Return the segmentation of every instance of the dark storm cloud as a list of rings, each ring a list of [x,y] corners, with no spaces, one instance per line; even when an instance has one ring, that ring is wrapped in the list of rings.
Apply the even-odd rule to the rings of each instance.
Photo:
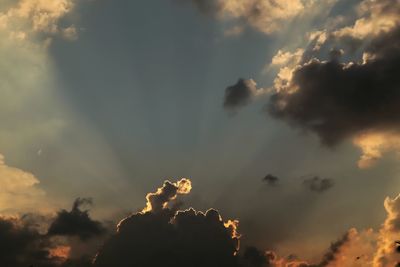
[[[147,194],[147,208],[122,220],[118,225],[116,234],[107,241],[97,255],[94,263],[95,267],[117,266],[121,267],[136,266],[172,266],[176,267],[183,266],[216,266],[238,266],[236,254],[239,247],[239,237],[236,232],[237,222],[233,221],[224,222],[216,209],[211,209],[204,213],[190,209],[182,211],[176,211],[167,206],[170,200],[174,200],[178,194],[185,194],[190,192],[191,186],[190,180],[182,179],[175,183],[167,181],[156,192]]]
[[[7,267],[26,267],[30,265],[48,267],[53,266],[54,262],[49,259],[49,253],[50,243],[36,228],[31,222],[26,222],[19,219],[12,219],[0,218],[0,265]]]
[[[321,178],[317,176],[316,176],[311,178],[303,180],[303,185],[310,190],[314,192],[322,192],[326,191],[335,185],[332,179],[326,178]]]
[[[9,267],[26,267],[30,266],[41,267],[87,267],[92,266],[92,260],[94,256],[93,251],[97,251],[99,245],[86,243],[87,238],[103,233],[104,229],[101,224],[90,219],[88,212],[80,210],[81,205],[91,203],[90,199],[81,198],[76,199],[70,212],[64,210],[60,211],[55,218],[38,214],[27,214],[17,217],[6,218],[0,217],[0,266]],[[77,236],[77,240],[67,239],[61,239],[54,237],[54,235],[73,236]],[[72,251],[79,248],[79,255],[71,255]],[[102,242],[99,238],[95,242]]]
[[[175,215],[170,209],[165,209],[156,213],[149,212],[145,213],[137,213],[123,220],[118,226],[118,232],[106,242],[98,254],[94,264],[95,267],[117,266],[121,267],[134,266],[173,266],[177,267],[182,266],[207,266],[211,267],[224,266],[237,266],[235,254],[238,246],[238,238],[234,237],[231,228],[225,226],[218,212],[214,210],[209,210],[204,214],[191,209],[184,211],[180,211]]]
[[[242,256],[245,266],[260,267],[264,267],[269,266],[269,263],[271,259],[264,251],[262,251],[255,247],[250,246],[246,248]]]
[[[271,174],[267,174],[262,180],[266,183],[271,186],[276,186],[279,180],[279,178],[278,177]]]
[[[342,64],[337,60],[321,61],[314,59],[307,63],[300,66],[295,70],[291,82],[295,92],[280,91],[271,96],[267,111],[274,117],[286,121],[293,126],[316,133],[324,144],[332,146],[347,138],[369,130],[400,130],[400,119],[398,115],[400,111],[400,70],[400,26],[391,31],[380,35],[370,42],[365,51],[367,60],[363,63]]]
[[[76,236],[83,240],[85,240],[105,233],[105,229],[101,223],[90,218],[88,210],[81,210],[81,206],[87,204],[91,205],[92,203],[91,199],[83,198],[77,198],[74,202],[71,211],[62,210],[58,212],[57,216],[50,226],[48,230],[48,235],[71,236]]]
[[[244,79],[239,79],[236,84],[233,85],[226,88],[225,93],[223,106],[227,109],[233,109],[238,108],[244,106],[249,103],[256,94],[257,92],[256,83],[251,79],[248,80]]]

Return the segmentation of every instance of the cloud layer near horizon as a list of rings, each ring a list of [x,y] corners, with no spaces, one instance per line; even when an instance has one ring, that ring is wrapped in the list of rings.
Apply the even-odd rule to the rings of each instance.
[[[188,194],[192,187],[189,179],[183,179],[175,183],[165,181],[164,185],[154,193],[149,193],[146,198],[148,202],[147,207],[141,212],[132,215],[124,219],[118,224],[117,233],[108,240],[97,255],[94,263],[95,267],[118,266],[124,267],[133,266],[172,266],[236,266],[237,260],[235,256],[239,247],[239,237],[236,231],[237,221],[224,222],[216,209],[211,209],[206,212],[199,212],[192,209],[177,211],[168,207],[170,202],[176,199],[178,194]]]
[[[183,179],[176,182],[167,181],[154,193],[148,195],[161,197],[162,208],[146,210],[130,215],[119,222],[115,233],[108,236],[103,234],[106,228],[102,223],[91,219],[87,210],[79,209],[86,199],[77,199],[74,203],[71,211],[62,210],[54,217],[31,214],[20,217],[0,217],[0,246],[8,253],[0,253],[0,261],[14,267],[27,266],[62,267],[73,266],[77,267],[130,266],[134,265],[145,266],[178,266],[195,267],[199,266],[264,267],[328,267],[341,266],[345,267],[366,266],[380,267],[385,266],[393,266],[400,261],[396,236],[400,233],[399,227],[400,219],[400,196],[385,199],[384,205],[388,216],[379,231],[368,229],[359,231],[353,228],[348,231],[328,248],[317,263],[308,262],[301,259],[301,255],[297,257],[292,255],[281,257],[275,252],[253,247],[239,248],[238,220],[224,221],[217,210],[211,208],[205,212],[200,212],[193,209],[179,210],[173,205],[180,190],[189,193],[190,180]],[[83,248],[86,250],[75,256],[73,252]]]

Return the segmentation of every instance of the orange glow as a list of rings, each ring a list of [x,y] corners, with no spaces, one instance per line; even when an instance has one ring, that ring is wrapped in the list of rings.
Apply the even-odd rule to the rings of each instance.
[[[398,133],[388,132],[369,132],[360,135],[353,139],[353,143],[357,146],[362,150],[362,154],[358,162],[358,167],[362,169],[368,168],[375,164],[376,161],[382,157],[383,153],[390,151],[400,151],[400,136]]]
[[[66,260],[69,256],[71,248],[68,246],[59,246],[57,247],[49,250],[50,259],[51,258],[58,258],[62,260]]]

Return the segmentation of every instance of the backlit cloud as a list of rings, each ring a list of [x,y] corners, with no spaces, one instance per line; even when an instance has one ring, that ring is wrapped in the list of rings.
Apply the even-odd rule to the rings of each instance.
[[[226,109],[230,110],[234,110],[237,108],[244,106],[252,101],[256,97],[264,93],[264,89],[258,88],[256,82],[252,79],[239,79],[236,84],[233,85],[226,88],[225,93],[224,103],[223,104]]]
[[[168,207],[169,202],[175,199],[178,195],[190,193],[191,189],[191,181],[184,178],[175,183],[172,183],[166,180],[161,188],[158,188],[156,192],[147,194],[146,198],[147,202],[145,207],[142,212],[146,213],[147,212],[158,212]]]
[[[190,180],[183,179],[175,183],[166,181],[163,187],[158,189],[156,193],[148,194],[147,198],[150,208],[125,218],[118,224],[117,233],[108,240],[97,255],[94,263],[95,267],[116,266],[124,267],[133,266],[216,266],[237,266],[236,254],[239,248],[239,235],[237,231],[238,221],[223,221],[218,211],[211,209],[203,213],[192,209],[175,211],[170,209],[166,204],[177,196],[177,194],[190,193]]]
[[[400,81],[397,74],[400,69],[400,49],[398,45],[400,38],[399,16],[400,12],[400,1],[373,1],[365,0],[360,5],[359,19],[351,26],[347,26],[328,32],[324,31],[314,32],[310,38],[311,42],[306,50],[298,49],[293,53],[279,51],[272,61],[272,65],[283,64],[274,82],[275,93],[271,95],[267,110],[272,117],[286,121],[290,125],[308,131],[314,132],[319,136],[322,143],[328,146],[334,146],[346,139],[353,139],[354,144],[360,147],[363,153],[359,162],[360,168],[368,167],[386,151],[398,150],[398,133],[400,126],[400,122],[395,114],[399,112],[400,95],[397,90],[400,85]],[[361,50],[362,58],[344,62],[354,54],[354,47]],[[328,52],[323,59],[319,58],[324,51]]]
[[[92,220],[89,215],[88,210],[81,210],[82,205],[92,205],[92,199],[83,198],[79,198],[74,201],[71,211],[62,210],[58,212],[57,216],[51,224],[48,230],[48,235],[69,236],[76,236],[83,240],[89,239],[103,234],[107,231],[105,228],[100,222]]]
[[[214,1],[210,0],[190,0],[199,10],[207,14],[210,14],[221,20],[233,21],[239,23],[243,23],[252,27],[266,34],[270,34],[279,30],[289,21],[302,14],[307,10],[311,8],[314,4],[314,0],[250,0],[246,1],[234,0],[218,0]]]
[[[16,37],[16,39],[24,39],[30,36],[40,33],[51,34],[64,33],[68,40],[76,37],[76,28],[72,25],[64,28],[59,25],[59,21],[69,13],[74,8],[74,0],[19,0],[5,10],[0,10],[0,29],[7,30],[11,37]]]
[[[17,168],[6,165],[5,160],[3,155],[0,155],[0,214],[21,212],[22,211],[29,211],[36,210],[41,207],[42,211],[49,208],[45,200],[45,193],[39,186],[40,181],[31,173],[22,170]]]

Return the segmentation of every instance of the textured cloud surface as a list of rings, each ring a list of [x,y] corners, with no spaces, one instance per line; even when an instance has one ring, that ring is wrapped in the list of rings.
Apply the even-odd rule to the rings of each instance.
[[[147,199],[151,204],[149,209],[145,209],[124,219],[118,224],[117,233],[107,241],[96,257],[94,267],[113,266],[199,266],[236,266],[236,254],[239,247],[239,237],[236,232],[237,222],[233,221],[224,222],[216,210],[211,209],[204,213],[191,209],[180,211],[174,211],[168,208],[168,203],[175,198],[177,193],[188,193],[190,189],[190,181],[185,178],[175,183],[166,181],[163,187],[159,188],[156,193],[148,194]]]
[[[268,107],[268,111],[272,116],[286,121],[291,125],[316,133],[324,144],[331,146],[335,145],[348,138],[353,138],[356,145],[364,151],[359,163],[359,167],[368,167],[384,152],[393,149],[397,150],[398,144],[396,137],[400,127],[400,122],[398,118],[400,99],[400,80],[397,74],[400,70],[400,28],[399,24],[400,10],[400,3],[396,1],[385,1],[365,1],[361,4],[362,14],[352,27],[345,27],[330,33],[318,33],[318,45],[311,46],[312,50],[304,52],[302,61],[294,66],[283,87],[277,88],[276,93],[272,95]],[[325,48],[343,45],[344,50],[349,43],[362,47],[362,60],[358,61],[341,62],[343,50],[326,60],[321,60],[311,55]],[[351,48],[344,51],[351,53]]]
[[[71,211],[60,210],[55,217],[42,217],[34,214],[15,217],[0,217],[0,260],[6,266],[18,267],[23,266],[65,267],[70,266],[78,267],[129,266],[175,266],[198,267],[202,266],[259,267],[343,267],[378,267],[395,266],[400,260],[398,249],[398,240],[400,220],[400,197],[386,199],[384,203],[387,214],[387,218],[378,231],[370,229],[359,231],[353,228],[349,230],[341,237],[330,245],[324,254],[315,263],[302,260],[300,256],[289,255],[281,258],[276,252],[250,246],[241,250],[239,244],[240,235],[237,231],[238,220],[223,221],[218,211],[210,209],[205,212],[196,211],[192,208],[184,210],[176,210],[174,205],[170,205],[175,199],[178,188],[184,192],[189,193],[190,180],[184,179],[174,183],[167,181],[151,196],[165,196],[168,186],[176,192],[168,195],[160,209],[143,210],[124,219],[117,225],[117,231],[106,239],[92,239],[94,243],[88,239],[101,235],[105,228],[101,223],[91,219],[87,211],[81,211],[80,206],[88,199],[77,199],[74,203]],[[76,250],[84,250],[77,254]]]
[[[84,240],[73,241],[72,236],[79,235],[86,239],[90,233],[91,236],[98,233],[88,229],[89,227],[93,228],[93,224],[96,223],[96,227],[100,227],[98,222],[92,221],[87,213],[79,210],[79,200],[74,203],[74,208],[67,219],[65,210],[60,211],[56,217],[52,219],[51,215],[43,216],[39,214],[28,214],[20,216],[5,217],[0,216],[0,258],[1,266],[10,267],[24,267],[28,266],[49,267],[87,267],[92,265],[91,262],[94,255],[90,250],[88,246],[93,246],[96,251],[100,244],[86,244]],[[73,255],[72,251],[79,248],[81,250],[79,255]],[[55,235],[69,236],[69,239],[65,239],[54,237]],[[79,215],[75,214],[78,212],[82,213]],[[101,239],[96,241],[101,243]],[[49,224],[50,228],[46,230]]]
[[[191,0],[195,6],[199,8],[202,12],[213,15],[220,19],[231,20],[241,22],[254,28],[264,33],[269,34],[277,31],[284,26],[287,22],[304,13],[308,9],[313,6],[314,1],[310,0],[250,0],[246,1],[236,0]]]
[[[72,25],[65,27],[60,27],[60,20],[70,12],[74,6],[74,0],[19,0],[5,10],[2,10],[0,5],[0,29],[7,29],[10,37],[22,40],[33,36],[39,33],[49,35],[60,34],[69,39],[76,39],[76,28]]]
[[[400,129],[400,121],[397,115],[400,111],[400,79],[398,75],[400,71],[400,2],[388,0],[363,0],[357,6],[357,17],[354,21],[341,17],[342,23],[307,33],[308,44],[291,51],[280,49],[272,59],[267,71],[279,68],[277,75],[270,90],[265,90],[266,93],[272,92],[266,109],[270,116],[283,121],[296,128],[316,134],[324,145],[334,146],[348,139],[352,139],[354,144],[360,147],[363,153],[358,164],[361,168],[370,167],[385,151],[398,150],[398,137]],[[243,106],[255,95],[256,89],[239,82],[236,86],[228,87],[225,97],[225,106]],[[347,21],[351,22],[347,25],[341,25]],[[231,94],[232,101],[228,101]]]
[[[0,155],[0,213],[2,214],[36,210],[37,207],[41,207],[43,211],[50,206],[45,203],[45,192],[38,186],[40,182],[33,174],[24,171],[17,168],[6,165],[5,160],[3,155]]]
[[[254,80],[250,79],[239,79],[236,84],[233,85],[226,88],[225,92],[224,107],[227,109],[233,109],[244,106],[250,102],[255,97],[263,93],[263,89],[258,89]]]
[[[81,239],[84,240],[103,234],[105,231],[105,229],[100,222],[92,220],[89,216],[88,210],[81,210],[81,206],[87,204],[92,205],[92,199],[79,198],[74,201],[73,206],[71,211],[61,210],[50,226],[48,230],[48,235],[71,236],[77,236]]]

